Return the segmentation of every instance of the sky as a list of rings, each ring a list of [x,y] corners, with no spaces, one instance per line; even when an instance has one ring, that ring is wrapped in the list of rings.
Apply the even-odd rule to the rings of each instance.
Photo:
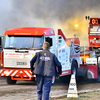
[[[85,19],[85,16],[96,17],[100,18],[100,0],[0,0],[0,35],[3,36],[5,30],[6,30],[17,27],[42,27],[53,28],[57,35],[57,30],[60,29],[61,29],[66,37],[66,38],[70,38],[74,36],[75,33],[80,40],[81,47],[82,46],[88,46],[88,25],[89,21]],[[75,27],[75,24],[78,24],[78,27]]]

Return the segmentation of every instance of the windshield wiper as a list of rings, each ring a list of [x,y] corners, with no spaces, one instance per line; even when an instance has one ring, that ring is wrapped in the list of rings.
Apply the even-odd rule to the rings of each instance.
[[[26,49],[24,50],[29,50],[31,48],[29,48],[25,47],[27,48],[20,48],[21,50]]]
[[[19,49],[21,48],[9,47],[4,47],[4,49]]]
[[[22,50],[44,50],[41,48],[20,48],[10,47],[6,47],[3,49],[9,49]]]
[[[44,50],[41,48],[30,48],[30,50]]]
[[[25,50],[23,49],[28,50],[44,50],[41,48],[20,48],[21,50]]]
[[[29,51],[21,51],[18,50],[14,52],[21,53],[29,53]]]

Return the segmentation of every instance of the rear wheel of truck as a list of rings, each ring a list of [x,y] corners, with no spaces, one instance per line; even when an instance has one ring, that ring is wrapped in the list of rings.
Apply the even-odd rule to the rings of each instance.
[[[62,76],[61,75],[60,80],[62,83],[66,83],[69,84],[70,80],[70,75],[65,75],[67,76]]]
[[[74,60],[73,59],[71,66],[71,76],[72,74],[75,75],[76,82],[76,84],[78,80],[77,75],[77,71],[78,65],[76,61]]]
[[[72,61],[71,70],[71,75],[74,74],[77,79],[77,70],[78,66],[76,61],[74,60]]]
[[[76,75],[75,76],[76,79],[77,77],[77,68],[78,66],[76,61],[74,60],[73,59],[71,66],[71,74],[70,75],[62,76],[60,78],[61,82],[64,83],[68,83],[69,84],[71,77],[72,74]]]
[[[7,84],[16,84],[16,81],[18,80],[12,80],[10,76],[8,77],[6,77]]]

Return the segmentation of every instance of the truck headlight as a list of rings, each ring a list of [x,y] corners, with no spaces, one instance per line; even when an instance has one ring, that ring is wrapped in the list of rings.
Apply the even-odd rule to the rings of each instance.
[[[4,70],[4,75],[8,75],[9,73],[9,71],[7,69],[5,72]]]

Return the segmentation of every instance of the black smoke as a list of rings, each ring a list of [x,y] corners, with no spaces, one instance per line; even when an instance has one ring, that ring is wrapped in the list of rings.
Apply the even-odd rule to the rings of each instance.
[[[71,37],[75,34],[80,38],[82,46],[83,44],[87,45],[86,44],[88,45],[88,25],[88,21],[85,20],[85,16],[88,15],[91,17],[100,17],[99,12],[100,4],[100,0],[0,0],[0,34],[3,35],[4,31],[11,28],[18,27],[23,27],[27,26],[36,27],[48,27],[56,29],[61,28],[64,33],[66,37]],[[74,24],[79,24],[79,27],[76,29],[74,26]],[[85,39],[85,43],[84,41]]]

